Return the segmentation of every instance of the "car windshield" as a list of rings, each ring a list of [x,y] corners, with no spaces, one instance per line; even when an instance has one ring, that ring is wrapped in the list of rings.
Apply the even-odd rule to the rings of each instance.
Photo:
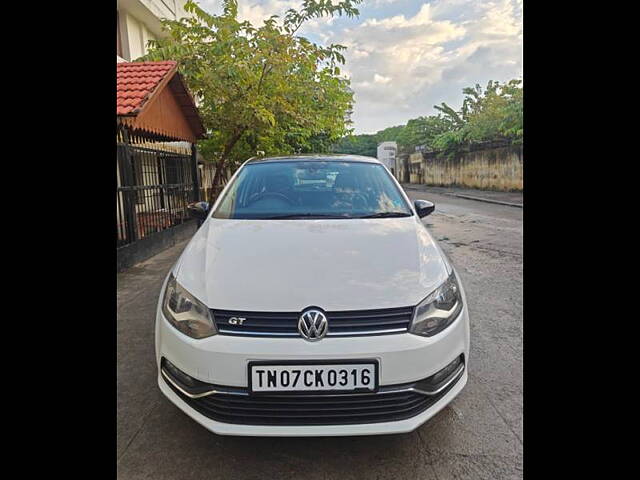
[[[412,216],[412,212],[386,169],[381,164],[358,162],[314,161],[297,161],[255,163],[245,164],[213,214],[213,218],[236,219],[290,219],[313,218],[375,218]]]

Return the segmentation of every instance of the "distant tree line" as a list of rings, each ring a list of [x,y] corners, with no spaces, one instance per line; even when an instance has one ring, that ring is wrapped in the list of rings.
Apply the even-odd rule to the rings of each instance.
[[[374,134],[350,135],[344,137],[332,146],[331,150],[335,153],[346,153],[372,156],[376,156],[377,145],[384,141],[397,141],[401,153],[412,153],[418,145],[432,151],[442,151],[446,155],[451,156],[466,150],[473,144],[491,141],[506,141],[516,144],[523,142],[523,89],[521,80],[514,79],[504,83],[490,80],[484,89],[478,84],[473,87],[463,89],[464,99],[460,110],[456,111],[444,102],[433,107],[440,112],[436,115],[424,116],[409,120],[406,125],[394,126],[381,130]]]

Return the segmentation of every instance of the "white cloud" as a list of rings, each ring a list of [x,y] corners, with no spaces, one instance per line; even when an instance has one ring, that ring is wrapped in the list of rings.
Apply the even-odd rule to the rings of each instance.
[[[367,3],[365,4],[370,5],[379,6],[384,5],[393,4],[399,1],[400,0],[370,0],[365,2]]]
[[[387,77],[380,75],[376,73],[375,75],[374,73],[374,82],[377,83],[382,84],[386,84],[390,82],[391,81],[391,77]]]
[[[238,16],[240,20],[249,20],[253,25],[258,26],[265,20],[272,15],[278,15],[283,16],[289,8],[297,9],[303,4],[302,0],[238,0]],[[218,14],[222,12],[222,0],[200,0],[199,3],[202,8],[209,12]]]
[[[356,48],[352,50],[351,55],[352,56],[356,58],[367,57],[369,56],[369,52],[367,50],[359,49]]]
[[[407,19],[404,14],[382,19],[382,20],[373,19],[367,20],[361,24],[363,27],[380,25],[387,29],[392,28],[400,28],[413,26],[428,25],[433,22],[431,11],[431,4],[424,3],[416,15]]]
[[[302,0],[269,0],[261,2],[255,1],[247,1],[239,0],[238,5],[238,17],[242,20],[249,20],[252,24],[257,26],[261,25],[263,21],[273,15],[277,15],[284,16],[285,12],[290,8],[298,9],[302,4]]]

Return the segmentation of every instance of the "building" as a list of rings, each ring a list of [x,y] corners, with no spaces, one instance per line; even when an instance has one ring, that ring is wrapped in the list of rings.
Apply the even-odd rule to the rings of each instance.
[[[164,18],[175,20],[191,15],[184,10],[185,0],[117,0],[117,62],[132,61],[146,54],[148,40],[161,38],[167,35],[162,29],[160,20]]]
[[[177,68],[176,61],[157,62],[117,62],[116,96],[117,134],[117,157],[116,222],[118,270],[126,268],[155,254],[192,234],[197,226],[188,215],[188,204],[202,199],[198,171],[196,142],[206,134],[194,100]]]
[[[399,153],[396,157],[396,167],[395,176],[400,183],[409,183],[410,176],[409,153]]]
[[[424,155],[420,152],[416,152],[409,155],[409,182],[415,184],[423,184],[424,182],[425,172]]]
[[[397,150],[398,150],[396,141],[387,141],[379,144],[377,148],[377,159],[381,162],[395,175],[396,167],[395,163],[396,163]]]

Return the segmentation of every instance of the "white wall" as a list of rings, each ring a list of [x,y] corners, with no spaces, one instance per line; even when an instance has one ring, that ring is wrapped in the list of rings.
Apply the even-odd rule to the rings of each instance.
[[[119,14],[120,30],[122,46],[122,55],[125,60],[129,61],[134,60],[144,55],[147,51],[146,47],[148,39],[156,39],[155,35],[149,31],[148,27],[128,12],[120,10]]]
[[[379,144],[377,148],[377,159],[384,164],[391,170],[395,172],[395,161],[397,153],[397,143],[394,141],[387,141]]]
[[[117,0],[117,6],[119,17],[120,36],[122,47],[122,57],[127,61],[132,61],[146,54],[148,40],[160,38],[166,35],[162,30],[160,18],[176,19],[190,15],[184,11],[185,0]]]

